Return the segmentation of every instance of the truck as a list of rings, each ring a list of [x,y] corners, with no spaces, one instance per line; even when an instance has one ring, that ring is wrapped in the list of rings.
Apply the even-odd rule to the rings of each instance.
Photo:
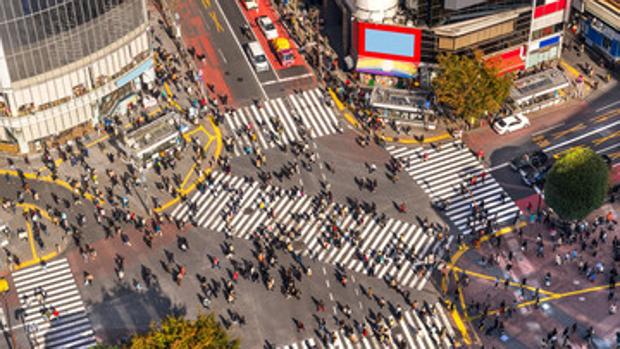
[[[281,64],[285,67],[291,66],[295,59],[291,45],[288,39],[281,37],[271,40],[271,47]]]

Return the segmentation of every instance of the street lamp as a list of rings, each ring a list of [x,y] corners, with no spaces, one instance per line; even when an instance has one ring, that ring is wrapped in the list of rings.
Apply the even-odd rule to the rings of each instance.
[[[16,342],[14,334],[12,330],[11,321],[11,317],[9,312],[7,296],[8,292],[10,288],[7,280],[3,278],[0,278],[0,293],[2,296],[5,316],[7,320],[7,324],[3,324],[3,331],[6,335],[6,331],[7,327],[11,338],[12,349],[16,349]]]

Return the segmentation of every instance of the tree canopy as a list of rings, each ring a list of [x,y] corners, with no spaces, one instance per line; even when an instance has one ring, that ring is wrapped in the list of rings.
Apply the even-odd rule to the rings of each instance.
[[[604,159],[589,148],[583,147],[578,147],[569,151],[556,161],[547,176],[544,191],[546,203],[563,219],[570,220],[584,219],[589,213],[603,205],[609,186],[609,169]]]
[[[135,349],[238,349],[240,344],[237,339],[232,339],[213,314],[207,315],[199,315],[196,320],[188,320],[184,318],[171,316],[163,320],[160,326],[152,324],[150,329],[147,333],[134,335],[131,339],[131,344],[126,348]]]
[[[433,85],[438,102],[448,107],[454,115],[472,124],[486,113],[491,114],[498,112],[509,94],[512,83],[512,75],[499,76],[499,71],[495,66],[485,63],[481,51],[476,51],[473,56],[450,54],[440,54],[438,58],[439,74],[433,81]]]

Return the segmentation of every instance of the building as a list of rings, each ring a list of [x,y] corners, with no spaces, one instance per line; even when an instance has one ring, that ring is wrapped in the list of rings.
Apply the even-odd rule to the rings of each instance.
[[[586,0],[573,4],[582,15],[580,22],[580,29],[586,44],[593,48],[598,52],[609,62],[617,65],[620,61],[620,1],[616,0]]]
[[[3,0],[0,4],[0,142],[17,144],[20,152],[25,153],[37,148],[41,141],[61,135],[81,125],[97,123],[99,119],[114,109],[117,102],[130,94],[141,85],[154,79],[153,61],[147,30],[148,25],[145,0]]]
[[[157,119],[131,131],[122,135],[120,147],[128,160],[138,168],[142,169],[150,167],[156,159],[160,158],[164,155],[171,155],[175,149],[180,149],[182,133],[187,131],[189,127],[184,123],[181,115],[175,112],[171,112],[162,116]]]
[[[564,24],[568,16],[567,0],[406,0],[402,2],[395,0],[323,0],[324,12],[332,13],[325,19],[327,26],[334,24],[337,29],[330,39],[339,35],[343,36],[330,42],[343,43],[339,52],[355,60],[355,69],[363,73],[417,78],[422,81],[427,80],[439,54],[445,52],[459,54],[468,53],[475,49],[481,50],[487,59],[498,66],[502,73],[524,69],[560,58]]]

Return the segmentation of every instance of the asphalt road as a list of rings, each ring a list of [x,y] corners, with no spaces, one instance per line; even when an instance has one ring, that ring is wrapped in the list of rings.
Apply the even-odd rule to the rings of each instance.
[[[587,106],[570,117],[566,120],[534,134],[525,134],[519,139],[503,146],[499,146],[489,155],[493,174],[512,197],[518,200],[536,194],[534,190],[528,187],[521,181],[520,176],[509,168],[508,162],[524,153],[538,150],[542,150],[550,156],[558,155],[567,150],[579,146],[588,146],[600,154],[605,154],[610,157],[614,166],[620,165],[620,102],[620,90],[613,88],[588,101]],[[490,140],[491,143],[497,140]],[[502,138],[498,136],[498,141]]]
[[[264,72],[256,72],[250,62],[244,49],[246,44],[257,40],[254,32],[244,32],[243,28],[248,22],[241,8],[239,1],[223,1],[213,0],[209,1],[191,0],[192,2],[182,5],[186,10],[181,12],[184,33],[192,37],[200,36],[201,45],[209,45],[212,49],[212,56],[207,58],[211,65],[217,65],[219,70],[223,75],[223,80],[231,94],[235,105],[245,105],[259,99],[276,98],[288,93],[293,89],[307,87],[314,84],[312,75],[307,66],[294,66],[277,72],[272,69]],[[198,22],[192,20],[188,17],[195,15],[191,10],[197,10],[202,21]],[[270,47],[263,47],[266,52]],[[200,24],[200,29],[194,26]]]

